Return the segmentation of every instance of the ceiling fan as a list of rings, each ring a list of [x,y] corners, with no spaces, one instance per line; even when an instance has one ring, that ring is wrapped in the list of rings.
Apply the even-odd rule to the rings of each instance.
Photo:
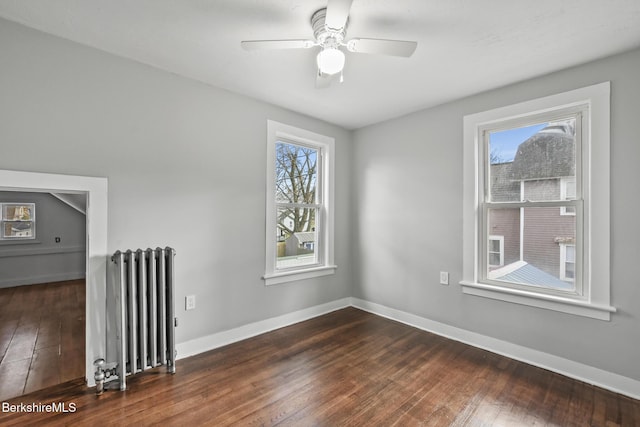
[[[353,0],[328,0],[327,7],[316,11],[311,18],[311,24],[314,34],[314,40],[295,39],[291,40],[262,40],[242,41],[241,46],[247,51],[269,49],[308,49],[319,45],[321,49],[317,56],[317,63],[316,88],[327,88],[335,78],[339,77],[339,81],[343,82],[343,70],[345,62],[345,55],[340,47],[345,47],[349,52],[379,54],[404,57],[410,57],[417,47],[417,43],[413,41],[407,41],[365,38],[356,38],[345,40],[349,17],[349,13]]]

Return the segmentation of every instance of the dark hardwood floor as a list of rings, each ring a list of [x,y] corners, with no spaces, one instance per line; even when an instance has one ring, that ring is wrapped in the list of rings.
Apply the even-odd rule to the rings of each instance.
[[[5,288],[0,288],[0,401],[21,395],[84,376],[85,362],[85,280],[80,280]]]
[[[223,425],[256,426],[284,425],[305,426],[594,426],[640,426],[640,402],[563,376],[450,340],[352,308],[348,308],[179,361],[176,375],[166,374],[162,368],[128,378],[126,392],[108,391],[98,397],[80,381],[70,382],[9,401],[2,405],[57,404],[71,412],[0,413],[0,425],[174,425],[178,426]]]

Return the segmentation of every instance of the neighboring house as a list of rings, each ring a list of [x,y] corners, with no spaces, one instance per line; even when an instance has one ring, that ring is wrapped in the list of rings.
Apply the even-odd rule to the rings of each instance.
[[[315,245],[315,231],[311,231],[309,232],[296,232],[289,236],[285,241],[286,247],[285,252],[285,256],[294,256],[298,255],[303,254],[313,253]]]
[[[288,230],[294,230],[296,226],[296,223],[293,217],[293,213],[289,212],[290,213],[284,212],[278,219],[276,235],[277,241],[281,242],[286,240],[289,235],[290,231]],[[315,229],[313,220],[312,216],[311,220],[304,223],[301,226],[302,229]]]
[[[543,277],[543,273],[557,278],[555,282],[547,280],[548,286],[559,287],[563,283],[572,282],[574,277],[575,245],[575,213],[568,207],[525,207],[527,208],[501,209],[491,211],[489,218],[489,259],[490,277],[495,279],[519,277],[521,283],[537,283],[527,281],[527,277]],[[575,197],[575,140],[573,127],[568,122],[551,123],[518,146],[513,162],[491,164],[491,195],[498,201],[510,201],[527,200],[531,201],[562,200]],[[526,267],[526,271],[521,271],[519,275],[517,270]]]
[[[277,240],[280,242],[285,241],[287,233],[285,230],[290,230],[294,228],[294,220],[290,217],[285,217],[280,219],[279,223],[277,225]]]

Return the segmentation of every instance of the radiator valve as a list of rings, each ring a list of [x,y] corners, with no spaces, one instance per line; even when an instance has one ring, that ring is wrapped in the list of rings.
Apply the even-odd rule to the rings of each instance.
[[[94,377],[96,384],[96,394],[99,395],[103,393],[104,389],[105,372],[104,369],[105,364],[105,360],[101,358],[94,361],[94,365],[96,369]]]

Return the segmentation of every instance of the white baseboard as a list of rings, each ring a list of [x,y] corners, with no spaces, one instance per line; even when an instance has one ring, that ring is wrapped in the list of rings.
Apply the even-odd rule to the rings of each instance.
[[[430,320],[416,315],[357,298],[350,298],[351,306],[384,317],[460,342],[495,353],[581,381],[636,399],[640,399],[640,381],[635,380],[627,377],[529,348]]]
[[[350,306],[350,298],[345,298],[335,301],[315,306],[294,312],[242,326],[185,342],[176,345],[177,357],[179,359],[191,356],[262,334],[277,329],[297,323],[340,309],[345,308]]]
[[[312,318],[340,309],[351,306],[423,330],[535,366],[636,399],[640,399],[640,381],[543,352],[448,325],[379,304],[356,298],[349,297],[257,322],[177,344],[178,360],[198,354]]]
[[[18,286],[38,284],[72,280],[77,280],[85,278],[85,271],[79,272],[71,272],[56,274],[48,274],[35,276],[16,278],[18,279],[0,279],[0,288],[4,288]]]

